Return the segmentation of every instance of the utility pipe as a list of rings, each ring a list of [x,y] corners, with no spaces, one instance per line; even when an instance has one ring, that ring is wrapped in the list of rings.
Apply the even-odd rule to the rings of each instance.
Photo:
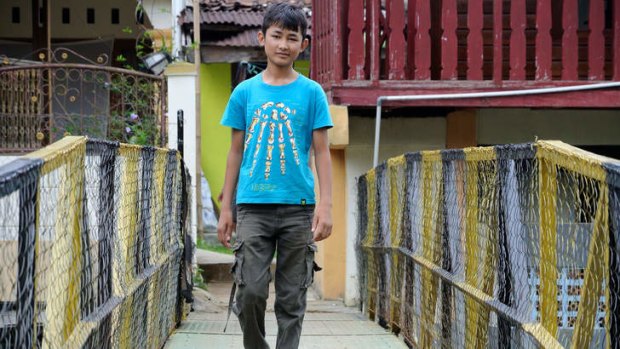
[[[193,236],[195,244],[197,241],[197,235],[200,231],[202,227],[202,207],[201,176],[202,172],[201,161],[201,82],[200,77],[201,55],[201,15],[200,0],[193,0],[193,19],[194,41],[194,49],[195,79],[195,125],[194,123],[196,137],[195,140],[196,147],[195,160],[196,165],[195,170],[195,183],[196,189],[195,193],[196,197],[196,235]]]
[[[503,91],[464,93],[438,94],[418,95],[384,96],[377,97],[376,117],[373,162],[373,167],[378,166],[379,149],[382,107],[383,102],[408,101],[413,101],[435,99],[463,99],[482,98],[505,97],[544,94],[570,92],[611,88],[616,88],[620,87],[620,82],[610,82],[604,83],[559,87]]]

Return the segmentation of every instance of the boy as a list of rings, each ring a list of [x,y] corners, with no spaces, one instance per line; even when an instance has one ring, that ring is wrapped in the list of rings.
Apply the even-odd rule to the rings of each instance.
[[[331,205],[331,161],[328,148],[327,129],[333,126],[329,113],[325,94],[318,84],[293,70],[293,62],[308,45],[306,37],[307,23],[302,11],[287,3],[279,3],[271,6],[266,12],[258,39],[267,56],[267,68],[260,74],[242,83],[233,91],[220,124],[232,128],[232,139],[227,163],[220,218],[218,225],[218,238],[223,245],[230,247],[230,238],[235,226],[231,209],[232,194],[237,180],[237,241],[233,248],[236,256],[232,271],[238,289],[233,309],[239,319],[242,328],[245,348],[269,348],[265,338],[264,318],[270,278],[270,264],[277,249],[277,261],[275,279],[276,294],[275,309],[278,325],[276,348],[289,349],[298,347],[306,305],[306,292],[313,280],[313,272],[320,269],[314,264],[315,242],[329,237],[332,228]],[[309,164],[309,154],[312,146],[320,187],[320,202],[315,208],[314,181]]]

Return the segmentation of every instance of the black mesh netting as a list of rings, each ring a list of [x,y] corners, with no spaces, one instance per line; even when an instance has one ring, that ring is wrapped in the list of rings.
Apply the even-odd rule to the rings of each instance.
[[[358,269],[363,307],[370,317],[399,335],[412,347],[494,347],[576,347],[620,348],[618,309],[620,294],[619,276],[620,168],[617,161],[600,157],[559,142],[540,142],[529,144],[416,153],[393,158],[358,179]]]
[[[74,348],[161,347],[168,336],[187,308],[186,299],[191,298],[191,286],[187,273],[190,253],[184,252],[188,225],[187,202],[189,195],[185,167],[177,151],[134,146],[77,137],[67,137],[61,141],[0,168],[0,348],[29,348],[33,347]]]

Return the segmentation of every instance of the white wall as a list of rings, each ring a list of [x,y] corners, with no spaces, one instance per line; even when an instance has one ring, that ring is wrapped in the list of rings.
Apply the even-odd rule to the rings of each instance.
[[[145,11],[151,23],[155,29],[168,29],[176,23],[175,21],[177,13],[172,12],[172,0],[143,0],[143,6]],[[174,21],[170,21],[172,17]]]
[[[191,178],[191,192],[192,194],[191,213],[192,238],[195,244],[197,240],[197,215],[196,180],[200,178],[196,171],[196,153],[197,149],[196,140],[196,108],[195,81],[196,75],[195,71],[187,72],[172,72],[166,71],[168,82],[167,93],[168,91],[168,147],[172,149],[177,149],[178,132],[177,131],[177,110],[183,110],[184,114],[184,127],[183,131],[184,147],[184,152],[183,159],[190,172]],[[169,68],[173,68],[173,64]]]
[[[540,110],[518,109],[481,109],[478,113],[478,119],[477,132],[478,144],[500,144],[533,142],[535,135],[540,139],[548,139],[559,140],[574,145],[620,145],[620,110]]]
[[[500,144],[533,142],[534,138],[559,140],[574,145],[620,145],[620,110],[541,110],[519,109],[482,109],[478,111],[477,126],[477,144]],[[350,144],[346,150],[347,196],[349,210],[347,218],[347,246],[345,300],[346,305],[356,305],[359,299],[357,269],[355,251],[355,242],[357,234],[357,194],[356,179],[372,167],[375,118],[370,117],[366,118],[351,116],[349,120],[350,134]],[[388,118],[382,121],[380,156],[380,163],[390,157],[417,151],[443,149],[445,145],[446,124],[444,118],[403,118]]]
[[[347,221],[347,239],[345,297],[345,304],[352,306],[359,302],[357,268],[355,252],[355,244],[357,233],[357,192],[356,179],[367,171],[372,168],[375,118],[350,116],[349,121],[349,145],[346,149],[347,197],[348,206]],[[379,157],[381,162],[391,157],[400,155],[407,152],[413,152],[423,150],[440,149],[445,147],[445,141],[446,127],[445,118],[436,117],[428,118],[391,118],[382,120],[381,143]]]
[[[185,8],[186,4],[186,0],[172,0],[171,11],[171,17],[170,15],[172,21],[171,25],[173,32],[172,57],[178,57],[180,51],[182,47],[182,36],[181,29],[177,22],[177,15]]]

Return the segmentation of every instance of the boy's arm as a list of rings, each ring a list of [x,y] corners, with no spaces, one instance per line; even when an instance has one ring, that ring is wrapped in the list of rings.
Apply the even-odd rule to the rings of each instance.
[[[232,201],[232,197],[237,181],[241,162],[243,155],[243,145],[244,131],[232,129],[231,144],[227,159],[226,169],[224,183],[222,191],[222,196],[220,216],[217,227],[218,239],[225,247],[230,248],[230,241],[232,233],[235,228],[231,207]]]
[[[320,200],[318,205],[315,210],[315,213],[312,225],[313,241],[320,241],[325,239],[331,235],[332,229],[332,187],[331,160],[328,142],[327,128],[313,130],[313,144],[315,159],[315,164],[319,180],[320,196]]]

